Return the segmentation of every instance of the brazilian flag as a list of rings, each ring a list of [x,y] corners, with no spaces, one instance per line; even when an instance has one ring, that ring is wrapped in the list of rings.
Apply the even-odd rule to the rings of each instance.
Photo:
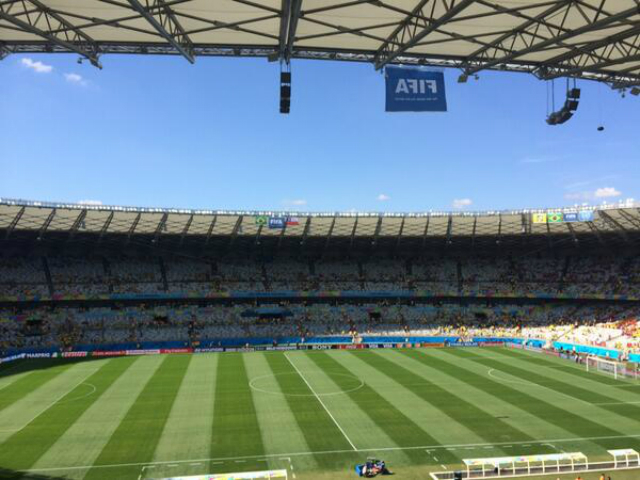
[[[268,221],[268,217],[266,216],[256,216],[255,219],[255,224],[258,226],[262,226],[267,225]]]
[[[547,219],[548,223],[562,223],[563,221],[563,214],[559,212],[553,212],[547,214]]]

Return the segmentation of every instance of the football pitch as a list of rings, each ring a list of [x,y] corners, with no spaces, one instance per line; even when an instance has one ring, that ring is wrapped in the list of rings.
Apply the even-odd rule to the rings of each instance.
[[[371,456],[384,459],[399,479],[429,478],[428,472],[460,469],[462,459],[580,451],[592,461],[610,460],[607,449],[640,448],[640,384],[615,379],[563,360],[530,352],[497,348],[446,348],[394,350],[345,350],[167,355],[73,361],[35,360],[4,364],[0,370],[0,478],[65,479],[129,479],[162,478],[213,473],[286,469],[290,479],[354,479],[353,466]],[[638,471],[612,473],[614,480],[640,478]],[[583,476],[584,480],[598,477],[595,473]]]

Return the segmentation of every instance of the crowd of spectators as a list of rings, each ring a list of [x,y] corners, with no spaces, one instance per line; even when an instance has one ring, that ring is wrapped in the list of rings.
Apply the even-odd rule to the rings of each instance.
[[[384,291],[417,290],[443,295],[502,296],[557,295],[580,296],[617,294],[640,297],[640,259],[633,257],[567,256],[555,258],[520,257],[401,259],[370,259],[365,261],[337,259],[299,260],[291,258],[257,261],[247,259],[214,261],[209,259],[144,257],[127,258],[55,257],[0,258],[0,297],[65,295],[142,294],[184,293],[194,296],[215,292],[334,291]]]
[[[365,304],[282,304],[257,306],[253,304],[215,305],[147,305],[82,308],[74,307],[5,308],[0,310],[0,350],[10,348],[113,344],[131,342],[180,341],[191,344],[204,340],[281,337],[347,336],[354,339],[364,336],[474,336],[531,338],[601,346],[635,351],[640,345],[638,322],[640,307],[601,305],[526,305],[504,304],[462,305],[458,303],[418,304],[400,304],[385,302]]]

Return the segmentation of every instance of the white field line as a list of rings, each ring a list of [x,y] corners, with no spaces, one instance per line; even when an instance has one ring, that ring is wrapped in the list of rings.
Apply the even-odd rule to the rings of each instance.
[[[346,433],[329,410],[320,397],[313,388],[295,364],[294,364],[286,353],[283,353],[285,357],[293,367],[301,378],[323,407],[353,449],[355,451],[359,451],[347,435]]]
[[[28,426],[40,416],[54,406],[59,402],[67,395],[81,385],[94,373],[99,369],[97,369],[92,371],[85,377],[71,388],[61,395],[54,401],[47,406],[25,423],[22,427],[16,429],[12,429],[0,430],[0,431],[5,432],[17,432],[22,430]]]
[[[297,457],[302,456],[328,454],[352,454],[353,450],[346,450],[315,451],[300,452],[234,457],[207,458],[163,461],[96,465],[42,468],[31,469],[23,471],[28,473],[37,472],[71,471],[76,470],[111,468],[138,467],[152,468],[155,466],[201,462],[208,462],[220,464],[226,461],[261,459],[268,458]],[[432,445],[405,447],[389,447],[358,449],[357,452],[378,452],[401,451],[435,449],[452,451],[472,447],[483,448],[488,446],[501,447],[508,445],[544,445],[552,443],[563,443],[626,438],[640,438],[640,434],[627,435],[605,436],[578,438],[550,439],[535,441],[518,441],[491,443],[438,445]]]

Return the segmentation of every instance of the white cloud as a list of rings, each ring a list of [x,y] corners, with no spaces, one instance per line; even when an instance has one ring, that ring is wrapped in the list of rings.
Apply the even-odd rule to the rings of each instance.
[[[74,73],[65,73],[64,76],[67,81],[67,82],[83,86],[86,86],[87,83],[81,75]]]
[[[47,65],[39,61],[34,61],[30,58],[22,58],[21,63],[24,67],[28,68],[38,73],[50,73],[53,69],[52,65]]]
[[[283,205],[288,206],[294,206],[298,207],[307,205],[307,200],[303,199],[295,199],[291,200],[287,199],[282,201]]]
[[[464,199],[454,199],[452,203],[453,208],[456,209],[462,209],[469,206],[473,203],[471,199],[467,198],[462,198]]]
[[[386,201],[390,200],[391,197],[385,194],[382,193],[378,195],[377,198],[378,201]]]
[[[621,195],[620,191],[612,187],[602,187],[604,188],[599,188],[594,192],[594,196],[597,198],[602,198],[617,197]]]
[[[95,206],[99,206],[103,205],[103,202],[99,200],[81,200],[77,203],[81,205]]]

